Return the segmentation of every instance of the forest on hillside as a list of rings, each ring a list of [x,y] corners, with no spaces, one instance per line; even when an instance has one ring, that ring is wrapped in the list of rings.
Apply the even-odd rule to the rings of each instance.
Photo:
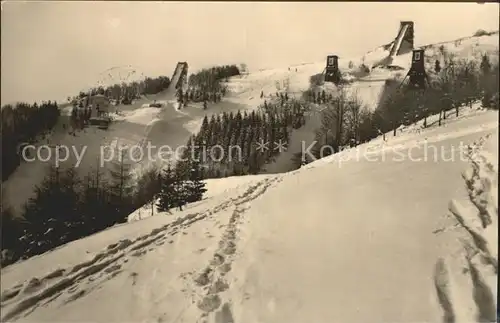
[[[117,83],[106,87],[100,86],[94,87],[86,91],[80,91],[78,96],[68,97],[68,102],[74,102],[90,94],[91,96],[98,95],[103,95],[116,102],[119,104],[130,104],[134,100],[138,99],[144,96],[156,94],[168,88],[171,80],[166,76],[160,76],[155,78],[147,77],[144,80],[138,81]]]
[[[49,101],[38,104],[18,103],[14,105],[7,104],[1,108],[1,138],[2,182],[8,178],[22,162],[19,150],[23,144],[33,143],[44,138],[47,133],[50,132],[57,122],[60,114],[58,103]]]
[[[8,104],[1,107],[1,111],[2,143],[1,147],[2,169],[2,182],[8,179],[9,177],[21,163],[22,159],[19,153],[19,148],[25,144],[32,144],[44,139],[52,130],[59,120],[60,112],[59,105],[54,101],[47,101],[40,104],[36,102],[32,104],[21,102],[14,104]],[[164,75],[156,78],[151,78],[147,77],[144,81],[118,84],[107,87],[96,87],[91,89],[87,92],[82,91],[77,95],[72,98],[68,96],[68,102],[70,102],[75,106],[82,103],[82,99],[89,95],[104,95],[114,101],[129,104],[135,99],[139,98],[144,95],[149,95],[158,93],[169,87],[170,79]]]
[[[188,88],[186,93],[180,93],[179,97],[192,102],[201,102],[205,101],[216,102],[220,101],[222,97],[227,94],[227,86],[223,83],[228,80],[229,77],[240,75],[240,71],[236,65],[225,65],[223,66],[216,66],[202,70],[189,76],[188,83]]]
[[[137,178],[131,170],[134,165],[122,159],[105,172],[99,166],[84,176],[80,176],[75,168],[52,167],[42,183],[34,188],[34,196],[26,202],[20,214],[14,214],[10,208],[2,207],[2,267],[11,264],[21,259],[25,259],[41,254],[66,243],[94,234],[114,225],[127,222],[128,215],[146,204],[155,204],[157,199],[160,198],[159,210],[167,211],[201,199],[205,189],[200,177],[201,173],[195,164],[183,164],[183,167],[169,168],[163,171],[155,165],[145,168]]]
[[[293,130],[302,127],[305,123],[304,113],[310,109],[309,103],[283,96],[273,102],[265,102],[256,110],[249,112],[225,112],[220,115],[204,116],[200,131],[188,139],[186,152],[183,156],[186,160],[199,162],[203,169],[203,178],[217,178],[242,175],[257,174],[264,169],[266,164],[273,162],[278,155],[286,149],[290,139],[290,135]]]

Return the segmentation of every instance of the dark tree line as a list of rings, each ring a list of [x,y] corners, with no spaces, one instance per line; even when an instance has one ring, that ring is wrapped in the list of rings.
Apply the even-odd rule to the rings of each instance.
[[[206,115],[202,123],[200,131],[189,139],[183,157],[190,162],[198,162],[203,169],[204,178],[216,178],[241,175],[256,174],[268,163],[273,161],[280,152],[277,146],[280,142],[285,148],[289,141],[291,131],[300,127],[305,123],[304,112],[307,108],[305,103],[295,100],[284,101],[271,103],[266,102],[256,111],[249,112],[225,113],[221,115],[212,115],[209,119]]]
[[[210,101],[215,102],[220,101],[222,97],[226,95],[227,91],[227,87],[222,82],[233,76],[240,75],[240,71],[236,65],[226,65],[224,66],[218,66],[202,70],[189,76],[188,85],[188,99],[193,102]]]
[[[148,172],[134,185],[129,165],[122,162],[115,164],[107,175],[99,168],[83,177],[79,177],[75,168],[63,169],[52,167],[49,173],[40,185],[36,187],[34,196],[25,204],[21,215],[14,215],[10,209],[2,209],[2,264],[5,265],[43,253],[65,243],[93,234],[115,224],[126,222],[129,214],[152,199],[159,191],[159,181],[157,177],[148,177]]]
[[[332,102],[334,98],[332,93],[326,93],[325,90],[319,90],[307,89],[303,94],[303,98],[308,102],[319,104],[324,104],[330,102]]]
[[[175,208],[181,210],[184,205],[201,200],[206,191],[205,184],[202,180],[204,179],[204,173],[200,163],[190,160],[179,162],[175,167],[168,166],[166,170],[163,171],[161,178],[161,190],[158,195],[158,210],[162,212],[167,212]]]
[[[136,179],[132,174],[132,165],[124,159],[120,159],[106,173],[99,168],[82,177],[78,176],[76,169],[72,168],[63,169],[52,167],[43,182],[35,188],[34,196],[25,204],[20,216],[14,215],[9,208],[2,208],[2,265],[8,265],[20,259],[26,259],[46,252],[56,247],[101,231],[116,224],[127,222],[129,214],[147,204],[153,206],[159,199],[158,206],[159,211],[168,211],[173,208],[181,208],[186,204],[201,200],[204,193],[203,171],[197,163],[185,162],[163,171],[154,166],[147,169]]]
[[[22,158],[18,149],[25,143],[33,143],[42,137],[52,129],[57,123],[60,113],[57,103],[49,101],[39,104],[17,103],[15,106],[11,105],[6,105],[1,108],[1,122],[2,126],[1,133],[2,182],[6,180],[15,170],[20,164]]]
[[[104,173],[101,169],[97,169],[83,177],[79,176],[76,169],[72,168],[63,169],[52,167],[49,173],[40,185],[36,187],[34,196],[26,202],[20,215],[13,215],[9,209],[2,209],[2,217],[4,221],[2,227],[2,252],[7,253],[2,260],[3,265],[43,253],[65,243],[93,234],[117,223],[126,222],[129,214],[145,203],[145,195],[152,195],[156,193],[149,187],[147,193],[145,188],[134,186],[129,166],[122,162],[113,166],[109,173]]]
[[[93,88],[86,92],[81,91],[76,97],[68,98],[68,101],[76,102],[79,99],[85,98],[89,93],[91,96],[98,95],[103,95],[119,103],[126,104],[130,104],[134,99],[138,99],[143,95],[149,95],[156,94],[168,88],[170,84],[170,79],[166,76],[160,76],[155,78],[147,77],[143,80],[130,82],[129,83],[123,82],[120,84],[116,84],[105,87],[101,86]]]

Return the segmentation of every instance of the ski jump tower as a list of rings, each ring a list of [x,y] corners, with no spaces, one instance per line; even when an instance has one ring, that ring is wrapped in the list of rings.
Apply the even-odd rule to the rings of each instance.
[[[426,88],[426,80],[429,84],[428,76],[425,70],[424,59],[424,49],[417,49],[413,50],[412,57],[412,63],[410,68],[407,74],[403,80],[400,86],[404,83],[407,78],[410,80],[408,84],[410,89],[422,89],[422,90]]]
[[[340,81],[340,72],[338,66],[338,56],[336,55],[331,55],[327,56],[327,65],[325,69],[325,82],[332,82],[337,85]]]

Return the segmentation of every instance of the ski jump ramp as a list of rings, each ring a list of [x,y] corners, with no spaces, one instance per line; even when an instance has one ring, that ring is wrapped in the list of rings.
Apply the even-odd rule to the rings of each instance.
[[[389,57],[392,58],[397,55],[398,55],[399,51],[400,51],[404,36],[406,35],[409,26],[406,24],[402,24],[399,30],[398,35],[392,47],[390,52]]]
[[[388,66],[392,64],[394,57],[405,54],[411,52],[414,48],[414,21],[401,21],[397,36],[393,42],[389,52],[389,55],[383,59],[378,63],[374,65],[374,67],[383,66]]]
[[[171,80],[171,82],[168,88],[168,93],[171,95],[175,94],[176,91],[178,87],[183,85],[184,82],[187,82],[187,78],[188,64],[185,62],[178,62]]]

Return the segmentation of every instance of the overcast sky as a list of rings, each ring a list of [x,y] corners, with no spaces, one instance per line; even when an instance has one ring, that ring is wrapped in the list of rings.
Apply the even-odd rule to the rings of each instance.
[[[64,98],[97,81],[101,72],[113,66],[132,65],[148,76],[166,75],[170,77],[177,61],[187,61],[191,71],[197,68],[219,64],[246,63],[251,70],[321,60],[330,52],[341,56],[359,54],[392,40],[396,35],[400,20],[413,20],[415,24],[415,39],[416,45],[448,40],[470,35],[478,29],[497,30],[499,25],[498,4],[454,3],[342,3],[338,2],[300,3],[264,3],[190,2],[186,3],[136,2],[7,2],[2,3],[1,22],[1,104],[13,101],[28,101]]]

